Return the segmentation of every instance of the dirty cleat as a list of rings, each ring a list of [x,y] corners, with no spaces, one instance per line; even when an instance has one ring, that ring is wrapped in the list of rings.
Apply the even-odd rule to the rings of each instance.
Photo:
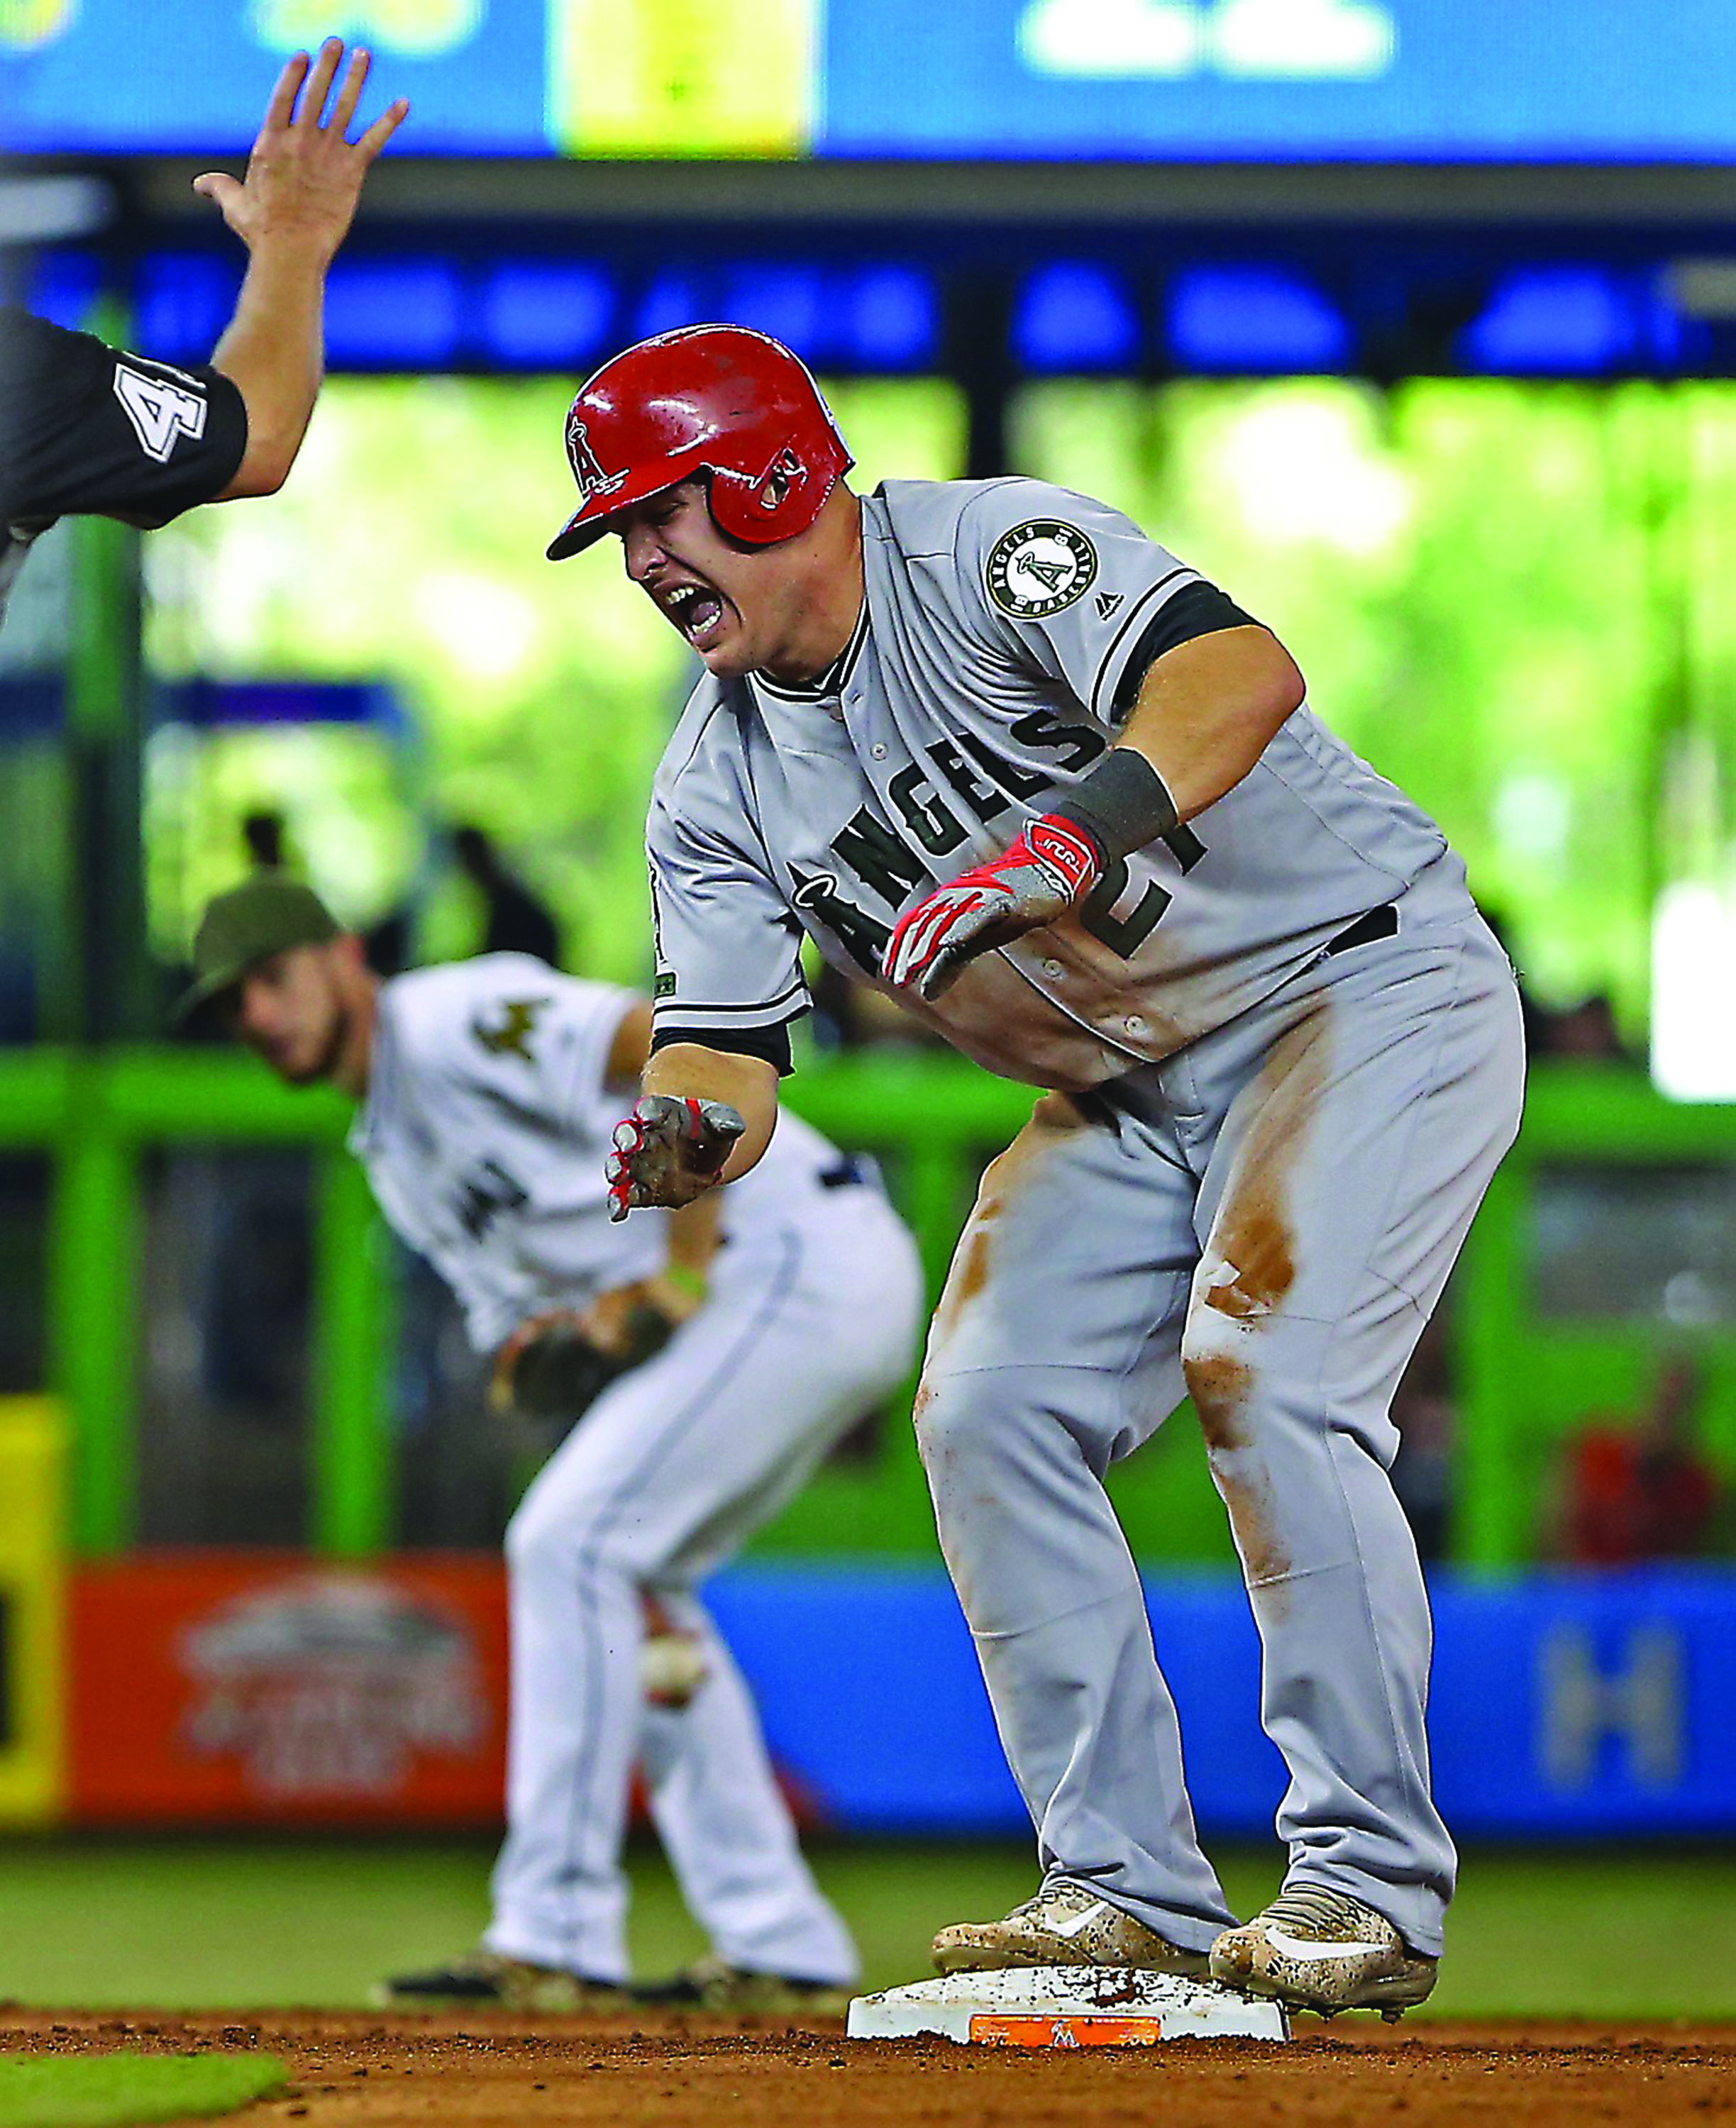
[[[843,2016],[849,2007],[851,1991],[844,1984],[739,1968],[715,1957],[705,1957],[664,1979],[634,1984],[630,1991],[635,2005],[677,2011],[691,2010],[778,2015]]]
[[[390,1978],[373,1989],[375,2007],[397,2009],[472,2007],[538,2013],[621,2010],[630,2006],[622,1988],[562,1969],[542,1967],[480,1948],[457,1957],[441,1967]]]
[[[1246,1992],[1329,2016],[1350,2008],[1373,2008],[1391,2020],[1426,1999],[1435,1983],[1439,1960],[1414,1954],[1392,1923],[1374,1910],[1343,1893],[1300,1884],[1287,1889],[1256,1918],[1217,1937],[1209,1961],[1212,1978]]]
[[[1204,1976],[1208,1969],[1207,1954],[1179,1948],[1086,1888],[1063,1879],[1016,1907],[1003,1920],[944,1928],[933,1941],[932,1954],[936,1970],[943,1974],[1037,1965],[1125,1967],[1187,1976]]]

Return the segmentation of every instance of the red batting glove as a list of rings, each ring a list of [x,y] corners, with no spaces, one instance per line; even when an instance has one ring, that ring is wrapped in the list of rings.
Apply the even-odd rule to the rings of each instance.
[[[746,1127],[743,1117],[725,1104],[690,1098],[647,1095],[613,1132],[614,1149],[605,1163],[612,1223],[625,1219],[630,1209],[655,1205],[677,1207],[692,1201],[720,1182],[721,1169]]]
[[[1033,820],[1002,854],[960,875],[906,912],[894,929],[882,959],[882,974],[887,981],[931,1001],[950,986],[969,961],[1063,914],[1089,893],[1103,872],[1102,857],[1093,843],[1076,824],[1054,814]]]

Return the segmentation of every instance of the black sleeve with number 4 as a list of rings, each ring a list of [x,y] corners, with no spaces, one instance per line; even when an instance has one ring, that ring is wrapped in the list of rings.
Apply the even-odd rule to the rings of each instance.
[[[111,348],[89,335],[67,331],[20,309],[0,307],[0,527],[36,528],[61,515],[78,513],[112,515],[154,528],[224,491],[240,463],[246,444],[246,414],[240,392],[227,378],[207,367],[183,369]]]

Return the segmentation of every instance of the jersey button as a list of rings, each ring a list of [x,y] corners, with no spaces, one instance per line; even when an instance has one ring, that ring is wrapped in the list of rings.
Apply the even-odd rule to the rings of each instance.
[[[1144,1018],[1138,1015],[1131,1015],[1124,1021],[1125,1032],[1136,1037],[1143,1037],[1149,1032],[1148,1023]]]
[[[1043,962],[1043,971],[1050,980],[1059,981],[1064,974],[1063,964],[1053,958]]]
[[[877,743],[870,748],[871,757],[876,760],[884,760],[887,756],[889,749],[884,743]]]

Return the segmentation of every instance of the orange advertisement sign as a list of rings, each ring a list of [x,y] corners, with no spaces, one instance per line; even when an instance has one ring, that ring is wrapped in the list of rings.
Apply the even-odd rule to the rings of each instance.
[[[70,1607],[69,1803],[74,1819],[88,1823],[216,1822],[491,1826],[502,1809],[507,1671],[504,1573],[499,1560],[458,1554],[408,1554],[354,1565],[316,1562],[280,1553],[146,1555],[77,1571]]]

